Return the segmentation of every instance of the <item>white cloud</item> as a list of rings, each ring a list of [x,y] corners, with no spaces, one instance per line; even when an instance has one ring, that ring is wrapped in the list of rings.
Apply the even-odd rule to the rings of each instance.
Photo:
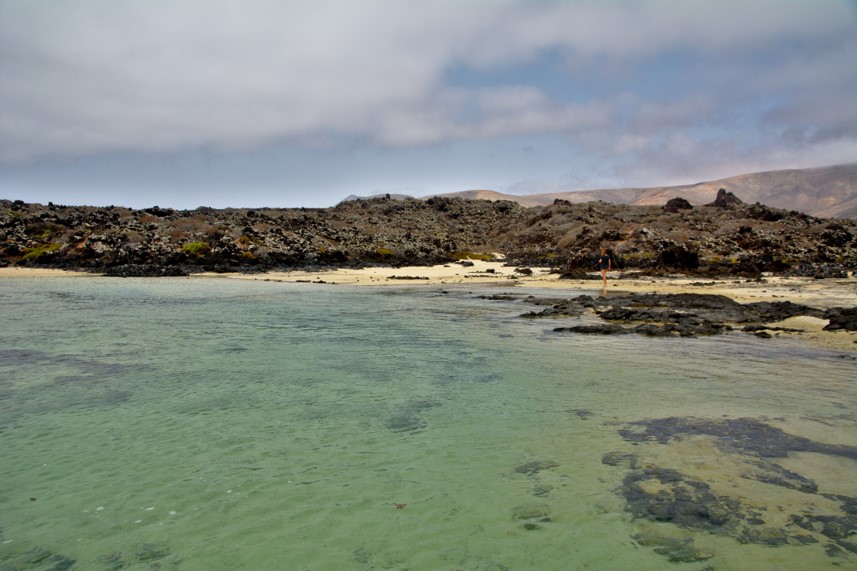
[[[831,42],[854,33],[854,19],[846,2],[783,2],[776,0],[689,2],[682,0],[652,0],[635,2],[494,0],[411,2],[396,0],[341,1],[337,0],[122,0],[4,0],[0,6],[0,162],[32,161],[51,156],[83,156],[109,152],[169,152],[195,148],[244,149],[279,141],[299,145],[335,144],[340,140],[385,146],[414,146],[542,133],[565,133],[580,145],[628,152],[666,130],[668,137],[703,120],[718,121],[735,97],[751,97],[758,92],[737,83],[745,80],[766,94],[786,86],[808,90],[806,83],[830,83],[830,74],[816,71]],[[676,51],[694,51],[717,63],[712,74],[745,50],[782,41],[803,42],[819,56],[780,70],[742,69],[735,82],[713,93],[682,95],[651,101],[632,92],[584,102],[559,101],[538,85],[518,84],[468,88],[444,84],[445,73],[453,66],[478,71],[531,62],[550,49],[562,55],[569,65],[603,66],[619,70]],[[853,63],[853,40],[825,70],[854,79],[843,67]],[[794,104],[782,116],[802,113]]]

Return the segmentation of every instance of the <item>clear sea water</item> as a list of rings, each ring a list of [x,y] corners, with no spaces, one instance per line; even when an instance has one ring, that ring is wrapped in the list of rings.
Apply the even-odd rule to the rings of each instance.
[[[504,288],[358,287],[213,279],[14,278],[0,281],[0,569],[355,570],[383,569],[550,570],[855,569],[857,554],[826,552],[826,540],[770,546],[632,517],[620,492],[627,470],[602,463],[604,453],[640,452],[643,460],[692,474],[753,503],[773,526],[780,514],[835,511],[835,505],[820,495],[802,494],[745,478],[746,464],[700,437],[670,444],[629,444],[618,432],[630,422],[663,417],[754,418],[819,442],[855,445],[855,360],[788,340],[764,340],[742,333],[698,339],[652,339],[638,336],[596,337],[552,333],[556,321],[519,319],[530,307],[519,302],[482,300],[479,295],[505,292]],[[857,461],[803,451],[779,462],[833,494],[857,496]],[[705,556],[675,563],[640,538],[652,534],[692,541]],[[538,461],[542,470],[515,469]]]

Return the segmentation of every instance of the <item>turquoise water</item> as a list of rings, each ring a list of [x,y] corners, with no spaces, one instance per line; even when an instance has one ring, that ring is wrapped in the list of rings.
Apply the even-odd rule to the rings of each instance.
[[[834,509],[829,499],[748,481],[735,458],[694,437],[671,445],[627,443],[618,432],[629,423],[660,417],[754,418],[819,442],[855,445],[854,360],[785,340],[760,340],[742,333],[703,339],[650,339],[636,336],[594,337],[553,334],[556,322],[518,319],[529,306],[479,298],[503,289],[368,288],[212,279],[14,278],[0,283],[0,569],[340,570],[344,569],[597,570],[856,568],[854,553],[827,554],[825,540],[769,546],[631,517],[621,492],[626,470],[601,463],[604,453],[638,451],[645,460],[706,477],[712,486],[730,488],[768,514]],[[817,481],[820,491],[856,496],[857,461],[801,451],[781,463]],[[655,529],[659,537],[690,535],[705,555],[692,561],[672,561],[639,537]],[[541,463],[541,470],[516,469],[531,462]]]

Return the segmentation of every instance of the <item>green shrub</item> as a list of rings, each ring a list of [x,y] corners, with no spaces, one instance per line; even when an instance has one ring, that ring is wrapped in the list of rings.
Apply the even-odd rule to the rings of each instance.
[[[207,244],[203,242],[189,242],[183,246],[182,250],[191,255],[198,257],[203,257],[211,251],[211,247]]]
[[[22,261],[37,261],[46,254],[57,251],[61,246],[60,244],[51,242],[37,246],[37,247],[26,249],[23,258],[22,256]]]
[[[382,258],[387,258],[391,257],[395,255],[395,253],[392,249],[381,247],[376,250],[376,254]]]

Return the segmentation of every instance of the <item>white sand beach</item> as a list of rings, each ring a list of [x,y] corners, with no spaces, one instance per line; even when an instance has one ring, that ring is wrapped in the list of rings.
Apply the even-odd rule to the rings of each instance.
[[[473,266],[469,267],[454,263],[434,266],[380,267],[310,271],[301,270],[252,274],[228,273],[224,274],[210,273],[195,274],[194,277],[279,281],[295,283],[319,283],[370,286],[400,285],[491,284],[506,285],[510,287],[534,287],[555,290],[588,290],[597,296],[604,293],[598,272],[591,272],[592,280],[562,279],[549,268],[530,268],[532,275],[527,275],[502,262],[473,261]],[[676,275],[667,277],[638,275],[614,271],[608,273],[607,295],[611,292],[684,293],[703,293],[724,295],[742,303],[761,301],[790,301],[823,309],[840,306],[851,306],[857,304],[857,278],[815,280],[810,278],[764,277],[761,281],[734,277],[714,279],[695,276]]]
[[[45,277],[70,277],[93,276],[98,276],[98,274],[94,274],[78,271],[70,271],[58,269],[36,268],[11,266],[0,268],[0,278],[22,278]]]

